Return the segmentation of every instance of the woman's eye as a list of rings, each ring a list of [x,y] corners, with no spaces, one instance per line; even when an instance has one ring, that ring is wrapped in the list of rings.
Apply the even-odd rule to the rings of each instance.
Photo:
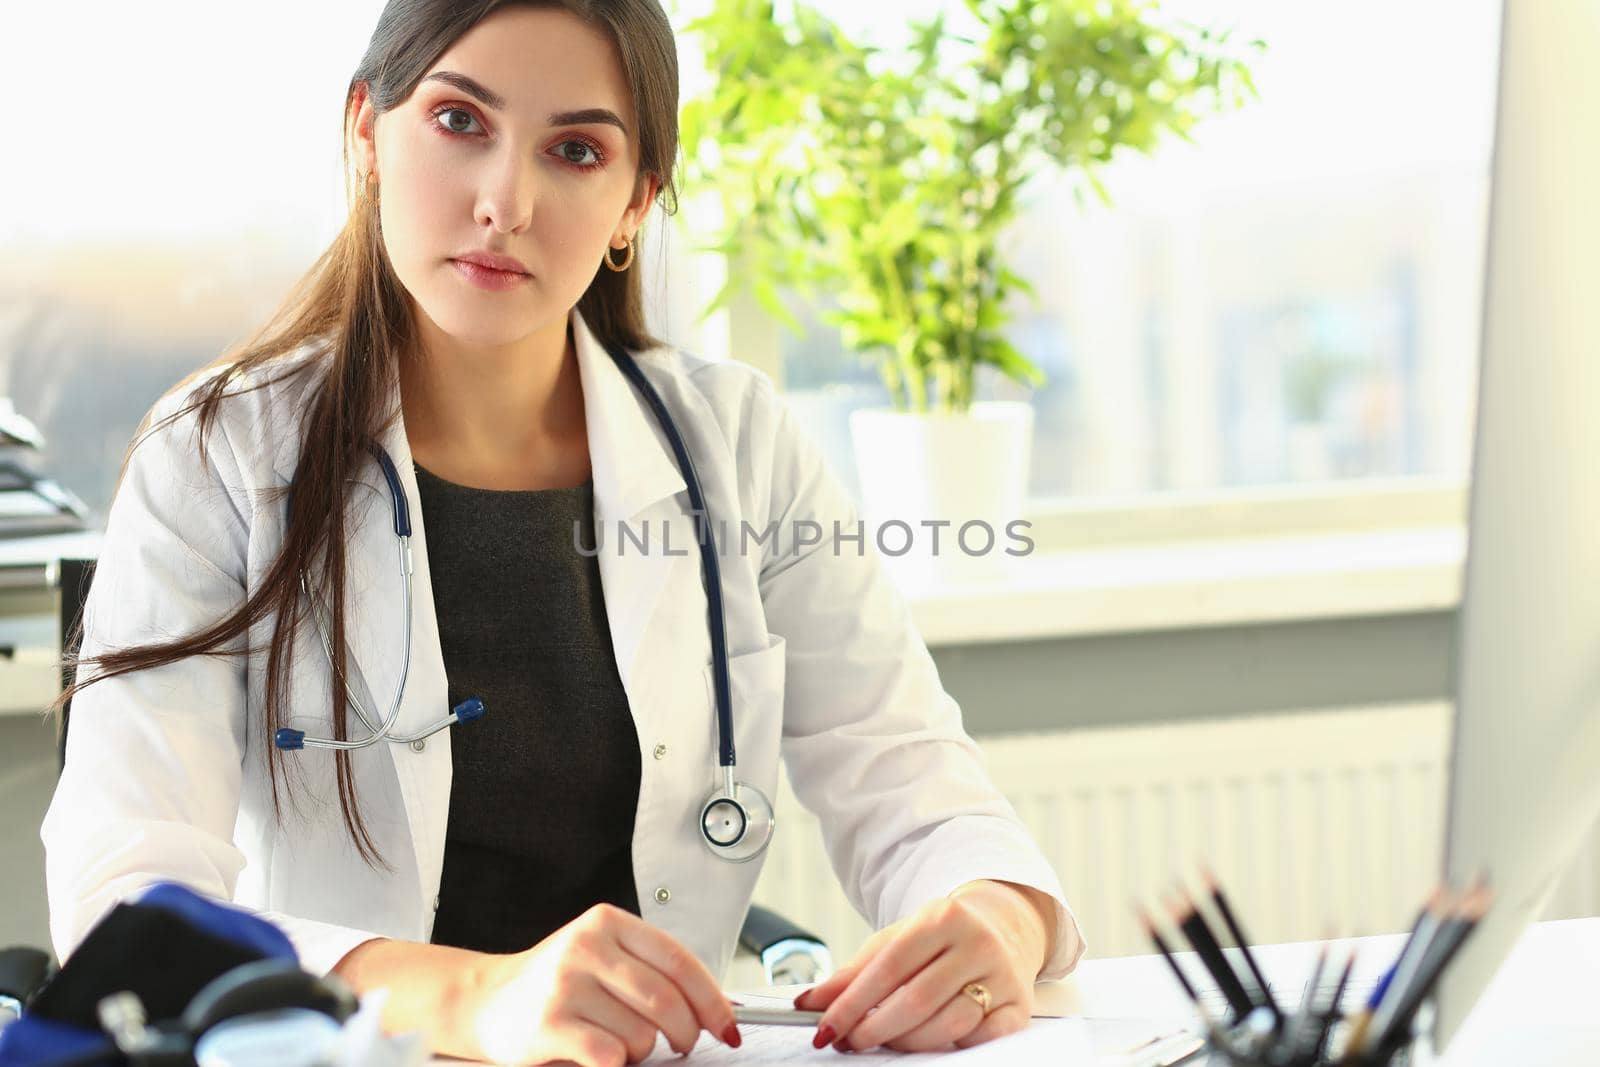
[[[570,140],[563,143],[560,147],[561,154],[566,161],[575,165],[588,167],[598,165],[600,158],[592,146],[582,141]],[[592,160],[585,157],[582,153],[588,153]]]
[[[477,120],[470,112],[460,108],[447,108],[435,113],[435,116],[447,130],[453,133],[470,133]]]

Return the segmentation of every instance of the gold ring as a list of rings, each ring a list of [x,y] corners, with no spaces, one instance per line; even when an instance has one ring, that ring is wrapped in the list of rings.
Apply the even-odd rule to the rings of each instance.
[[[962,988],[962,992],[971,997],[977,1002],[985,1016],[989,1013],[991,1000],[990,993],[983,984],[976,982],[971,982]]]

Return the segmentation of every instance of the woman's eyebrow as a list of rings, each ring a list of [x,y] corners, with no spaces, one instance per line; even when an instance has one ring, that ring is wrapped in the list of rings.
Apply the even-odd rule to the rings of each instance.
[[[470,77],[453,71],[438,71],[428,75],[422,80],[444,82],[472,96],[493,110],[504,110],[506,100]],[[626,134],[627,127],[615,112],[604,108],[586,109],[551,113],[548,117],[548,124],[556,126],[580,125],[594,123],[605,123],[614,125]]]

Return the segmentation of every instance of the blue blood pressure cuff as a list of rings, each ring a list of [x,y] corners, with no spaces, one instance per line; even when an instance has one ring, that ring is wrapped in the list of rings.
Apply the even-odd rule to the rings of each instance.
[[[299,968],[295,950],[285,934],[273,924],[241,908],[211,899],[175,883],[156,883],[131,900],[119,903],[96,925],[57,973],[29,997],[20,1019],[0,1031],[0,1063],[12,1067],[194,1064],[193,1046],[205,1028],[233,1015],[296,1005],[314,1007],[342,1022],[354,1009],[354,998],[340,982],[310,975]]]

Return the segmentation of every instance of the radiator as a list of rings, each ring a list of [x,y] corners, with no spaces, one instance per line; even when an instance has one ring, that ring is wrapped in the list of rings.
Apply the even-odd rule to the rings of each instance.
[[[1254,942],[1269,942],[1390,932],[1407,928],[1440,870],[1450,707],[1442,703],[1259,716],[1235,720],[980,738],[988,772],[1014,805],[1060,877],[1095,957],[1146,953],[1151,949],[1136,924],[1131,901],[1148,902],[1203,861],[1218,874]],[[870,930],[847,902],[826,860],[816,820],[800,807],[785,779],[777,796],[779,826],[755,898],[809,927],[828,942],[838,964],[850,958]],[[1550,918],[1600,913],[1600,843],[1593,836],[1549,905]]]

